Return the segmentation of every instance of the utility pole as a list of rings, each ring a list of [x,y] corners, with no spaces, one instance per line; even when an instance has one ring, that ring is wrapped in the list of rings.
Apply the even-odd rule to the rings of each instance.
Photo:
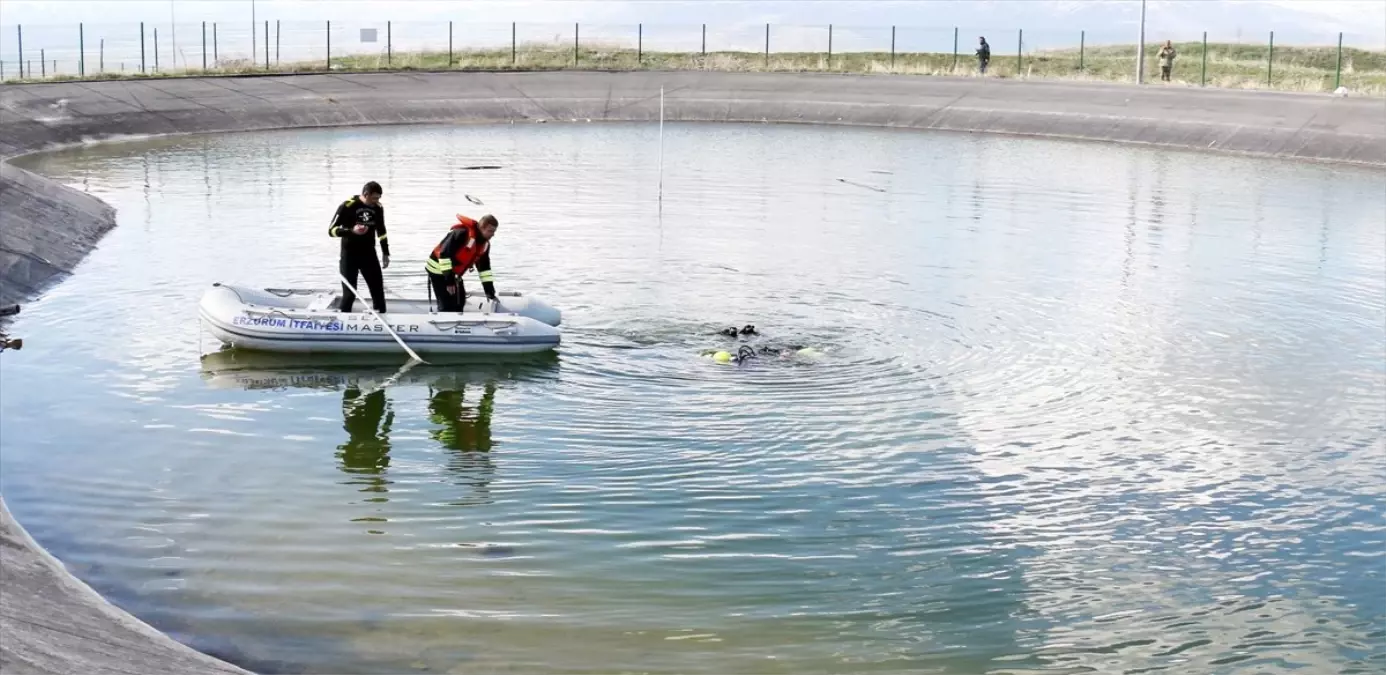
[[[174,67],[177,68],[177,61],[178,53],[176,43],[176,21],[174,4],[175,0],[170,0],[170,19],[171,39],[173,58]]]
[[[256,50],[256,46],[257,32],[255,16],[255,0],[251,0],[252,18],[252,40],[251,61],[254,62]]]
[[[1145,64],[1145,47],[1146,0],[1141,0],[1140,34],[1139,38],[1136,80],[1138,84],[1143,84],[1144,80]]]

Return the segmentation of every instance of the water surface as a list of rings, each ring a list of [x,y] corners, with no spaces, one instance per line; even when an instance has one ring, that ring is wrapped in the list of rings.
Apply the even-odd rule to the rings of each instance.
[[[1380,672],[1386,668],[1384,420],[1386,416],[1386,179],[1379,173],[1103,146],[899,131],[751,125],[665,125],[661,208],[657,128],[653,125],[557,124],[299,131],[181,138],[85,148],[29,160],[28,165],[115,204],[120,224],[72,277],[17,318],[25,349],[3,355],[3,490],[18,518],[88,581],[133,612],[191,644],[263,672],[785,673]],[[211,282],[331,286],[337,245],[325,232],[334,207],[370,179],[382,182],[393,256],[386,284],[412,296],[425,292],[422,260],[458,213],[498,215],[497,287],[535,293],[565,311],[564,344],[553,356],[413,369],[391,383],[401,359],[269,358],[222,352],[198,326],[196,299]],[[718,366],[699,352],[737,344],[715,332],[751,322],[761,344],[814,346],[823,356]]]

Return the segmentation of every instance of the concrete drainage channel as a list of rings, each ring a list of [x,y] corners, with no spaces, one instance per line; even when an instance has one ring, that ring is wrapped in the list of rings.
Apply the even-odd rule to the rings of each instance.
[[[1308,94],[928,77],[801,74],[659,72],[464,73],[454,72],[196,78],[10,85],[0,90],[0,158],[6,159],[72,144],[137,136],[379,124],[655,121],[663,88],[665,121],[818,123],[1003,134],[1119,143],[1270,158],[1311,160],[1386,170],[1386,120],[1379,100]],[[185,646],[107,602],[40,548],[14,519],[0,497],[0,671],[7,673],[250,673]],[[70,271],[116,222],[114,210],[98,199],[0,162],[0,307],[35,299]]]

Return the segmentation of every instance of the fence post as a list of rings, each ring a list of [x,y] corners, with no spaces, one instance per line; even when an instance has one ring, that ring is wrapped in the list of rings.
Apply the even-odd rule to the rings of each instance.
[[[158,41],[157,26],[153,30],[153,39],[154,65],[153,72],[158,73],[159,71],[159,45]]]
[[[638,64],[643,64],[643,23],[638,23],[638,30],[637,53],[637,60]]]
[[[1081,73],[1084,69],[1085,63],[1084,59],[1085,51],[1085,30],[1080,31],[1080,57],[1079,70]]]
[[[769,55],[770,33],[770,25],[769,23],[766,24],[765,43],[765,54],[764,59],[765,67],[769,68],[768,67]]]
[[[18,40],[19,76],[22,80],[24,76],[24,68],[22,30],[22,25],[17,26]]]
[[[46,62],[45,49],[41,48],[41,78],[46,79]]]
[[[330,20],[326,20],[326,54],[325,67],[329,72],[331,68],[331,24]]]
[[[1270,31],[1268,54],[1268,60],[1267,83],[1268,88],[1272,86],[1273,53],[1274,45],[1274,31]]]
[[[1202,66],[1200,86],[1206,86],[1206,81],[1207,49],[1207,32],[1203,31],[1203,43]]]
[[[955,26],[953,49],[953,69],[956,70],[958,63],[958,46],[959,28]]]
[[[574,54],[574,65],[577,66],[579,62],[579,34],[580,28],[579,24],[575,22]]]
[[[219,61],[218,41],[217,32],[217,23],[213,21],[213,65],[218,67]]]
[[[274,61],[277,66],[281,62],[280,55],[281,54],[280,47],[281,42],[280,39],[281,34],[280,25],[280,20],[276,20],[275,33],[275,56]]]
[[[453,64],[453,21],[449,20],[449,36],[448,59],[448,67],[451,68]]]
[[[1020,77],[1023,70],[1023,29],[1018,29],[1017,72],[1017,77]]]
[[[145,72],[146,56],[144,33],[144,23],[141,21],[140,26],[141,56],[141,62],[140,71],[142,74]]]
[[[264,28],[266,36],[264,43],[265,70],[270,70],[269,49],[269,39],[268,20],[264,20]]]
[[[85,77],[85,59],[84,36],[84,24],[79,21],[79,77]]]
[[[892,24],[891,45],[891,60],[890,62],[892,70],[895,66],[895,59],[896,37],[896,27]]]
[[[205,72],[207,68],[206,32],[206,23],[204,20],[201,25],[202,47],[202,70]]]
[[[1335,75],[1335,81],[1334,90],[1338,89],[1341,85],[1342,50],[1343,34],[1341,31],[1339,34],[1338,42],[1337,63]]]
[[[387,66],[392,64],[392,26],[390,21],[387,21]]]
[[[104,38],[100,38],[99,59],[99,72],[104,73]]]
[[[704,22],[702,25],[702,49],[701,47],[702,56],[706,57],[706,25]]]
[[[516,23],[512,21],[512,66],[516,65],[517,61],[517,53],[516,30]]]
[[[828,29],[828,38],[827,61],[827,66],[828,70],[832,70],[832,47],[833,29],[832,24],[829,24]]]

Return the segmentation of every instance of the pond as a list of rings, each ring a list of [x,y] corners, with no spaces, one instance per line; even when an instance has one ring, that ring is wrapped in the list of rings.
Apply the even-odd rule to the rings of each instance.
[[[1,487],[18,520],[78,574],[123,607],[189,644],[260,672],[786,673],[1181,672],[1377,672],[1386,667],[1386,454],[1382,450],[1386,403],[1386,177],[1377,172],[1085,144],[873,129],[687,124],[653,124],[577,124],[402,127],[191,136],[92,146],[26,159],[21,164],[101,197],[117,207],[119,223],[75,273],[16,318],[24,350],[3,354]],[[399,358],[275,357],[223,350],[198,322],[197,299],[214,282],[330,288],[338,254],[326,227],[335,207],[371,179],[382,183],[392,255],[385,282],[393,293],[424,295],[423,261],[458,213],[499,217],[493,255],[497,288],[536,295],[563,311],[563,344],[552,354],[413,368],[395,379]],[[704,354],[746,343],[812,351],[719,364]],[[758,335],[728,339],[718,331],[750,324]]]

